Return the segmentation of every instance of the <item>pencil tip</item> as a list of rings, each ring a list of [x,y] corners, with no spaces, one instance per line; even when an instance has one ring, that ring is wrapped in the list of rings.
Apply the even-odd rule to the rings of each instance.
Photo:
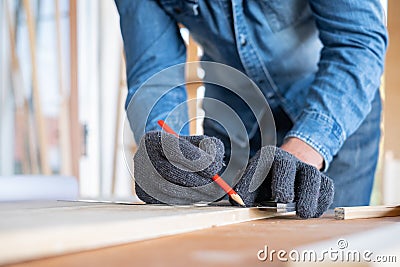
[[[246,207],[246,206],[241,197],[237,194],[233,194],[232,193],[231,198],[240,205],[244,207]]]

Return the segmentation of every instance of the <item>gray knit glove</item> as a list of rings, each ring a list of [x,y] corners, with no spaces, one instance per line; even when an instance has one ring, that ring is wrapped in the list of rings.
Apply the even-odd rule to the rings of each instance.
[[[322,215],[329,207],[333,201],[334,191],[333,181],[314,167],[299,160],[291,154],[279,148],[272,146],[265,146],[250,160],[240,180],[234,189],[240,195],[247,206],[254,206],[265,201],[274,201],[284,203],[297,202],[297,215],[303,218],[318,217]],[[255,189],[254,185],[258,185]]]
[[[224,192],[213,182],[212,177],[221,170],[223,166],[224,148],[223,144],[219,139],[203,135],[197,136],[181,136],[178,138],[174,135],[158,131],[153,131],[145,134],[142,138],[139,145],[138,150],[134,157],[134,172],[136,193],[140,199],[147,203],[155,204],[159,203],[176,204],[190,204],[201,201],[213,201],[216,195],[224,195]],[[206,187],[200,188],[205,185]]]

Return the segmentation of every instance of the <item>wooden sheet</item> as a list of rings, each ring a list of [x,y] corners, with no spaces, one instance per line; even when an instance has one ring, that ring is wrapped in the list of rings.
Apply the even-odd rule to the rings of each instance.
[[[0,264],[20,261],[48,256],[97,248],[192,231],[211,227],[236,223],[281,215],[270,211],[260,210],[256,208],[178,206],[115,204],[53,201],[54,202],[36,202],[4,203],[0,204],[0,212],[1,216],[0,225]]]

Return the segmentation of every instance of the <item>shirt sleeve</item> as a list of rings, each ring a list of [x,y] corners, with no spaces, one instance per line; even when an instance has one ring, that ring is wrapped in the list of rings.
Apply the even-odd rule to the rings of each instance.
[[[315,79],[311,86],[304,110],[296,120],[293,127],[285,137],[296,137],[303,140],[314,148],[325,158],[325,171],[334,157],[338,152],[348,136],[356,131],[371,110],[371,103],[379,87],[384,65],[384,59],[387,46],[387,32],[384,23],[384,12],[379,0],[360,1],[354,0],[338,0],[334,1],[318,0],[309,0],[319,33],[319,37],[323,45]]]
[[[120,17],[120,24],[124,45],[126,60],[126,69],[128,89],[128,94],[125,106],[128,120],[137,143],[145,132],[160,129],[157,124],[158,120],[167,118],[170,125],[174,130],[183,134],[188,134],[188,127],[185,123],[188,119],[187,107],[185,103],[187,99],[185,87],[184,66],[186,59],[186,48],[179,31],[179,27],[174,19],[165,12],[157,2],[153,0],[139,1],[115,0]],[[180,64],[180,67],[171,67]]]

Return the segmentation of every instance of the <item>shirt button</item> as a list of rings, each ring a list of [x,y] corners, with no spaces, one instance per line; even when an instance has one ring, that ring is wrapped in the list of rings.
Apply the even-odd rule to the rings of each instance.
[[[240,34],[239,36],[240,44],[243,46],[245,46],[247,42],[246,38],[244,34]]]

